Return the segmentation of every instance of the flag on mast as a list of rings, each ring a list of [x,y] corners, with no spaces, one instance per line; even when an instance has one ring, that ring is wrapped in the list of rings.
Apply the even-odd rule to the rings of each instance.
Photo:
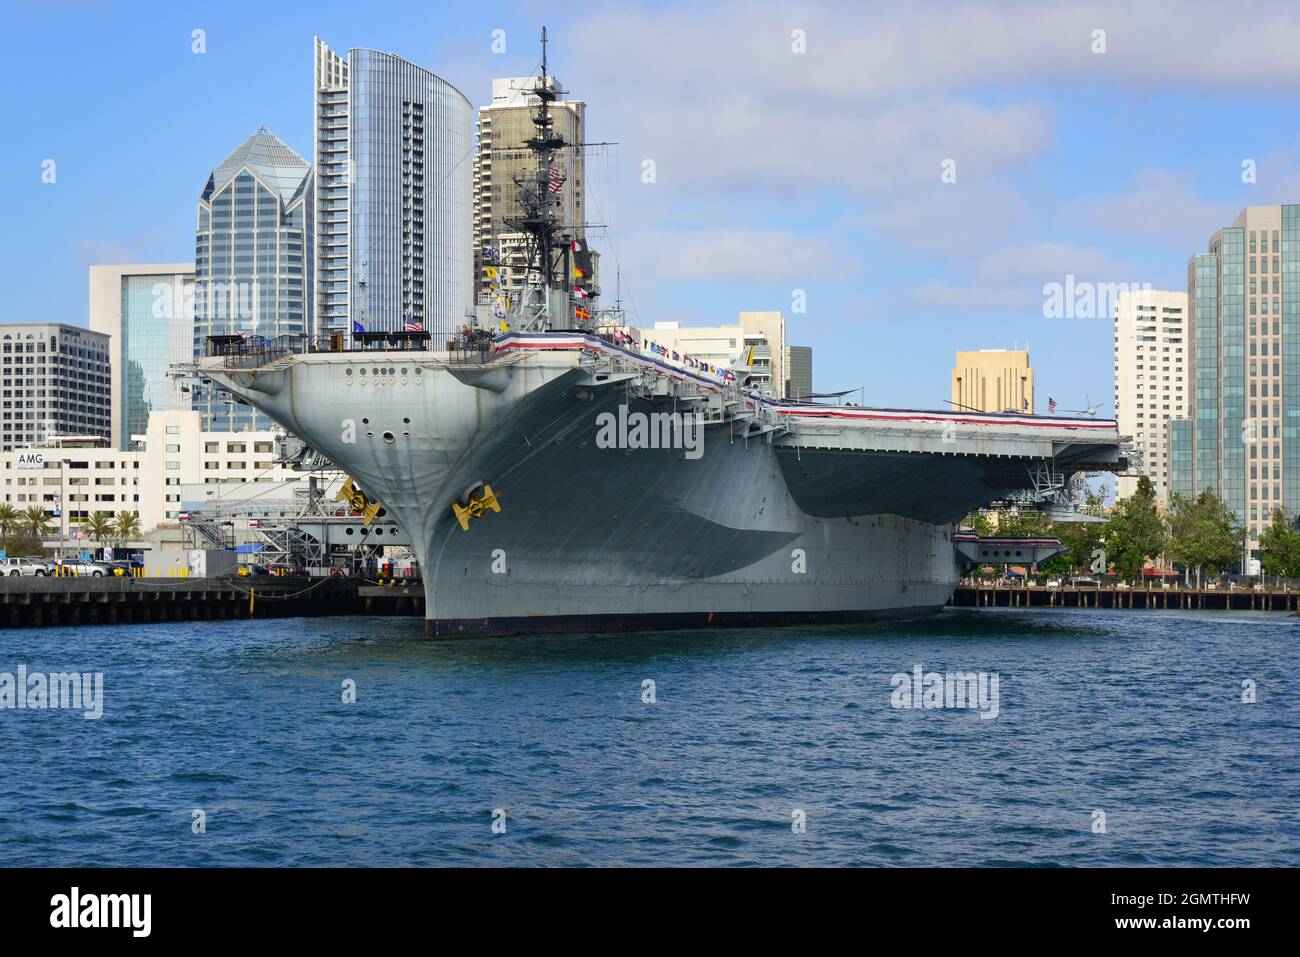
[[[572,278],[578,279],[590,277],[593,272],[592,256],[585,239],[576,239],[571,242],[571,250],[573,254]]]

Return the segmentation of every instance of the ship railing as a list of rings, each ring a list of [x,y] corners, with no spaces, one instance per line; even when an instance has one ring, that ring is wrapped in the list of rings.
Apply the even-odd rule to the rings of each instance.
[[[396,352],[429,352],[433,347],[433,336],[427,331],[378,330],[372,331],[347,333],[337,331],[312,337],[306,343],[306,351],[312,353],[348,353],[373,351]]]
[[[496,354],[493,335],[485,330],[473,330],[468,332],[463,332],[447,339],[446,348],[449,362],[459,364],[482,364],[492,361]]]
[[[304,349],[305,336],[301,334],[291,334],[272,337],[233,334],[229,335],[211,335],[207,337],[206,357],[223,357],[225,368],[257,368],[289,355],[301,353]]]

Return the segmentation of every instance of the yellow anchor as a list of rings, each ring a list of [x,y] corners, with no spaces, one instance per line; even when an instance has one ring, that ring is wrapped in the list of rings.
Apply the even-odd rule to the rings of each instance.
[[[483,517],[489,509],[499,513],[501,509],[498,499],[489,485],[485,485],[479,490],[471,491],[467,496],[467,504],[462,506],[458,503],[452,503],[452,510],[463,531],[468,531],[470,520]]]
[[[369,500],[365,494],[355,485],[350,475],[334,498],[338,501],[346,501],[353,511],[360,512],[363,518],[363,523],[367,528],[373,523],[381,508],[381,503]]]

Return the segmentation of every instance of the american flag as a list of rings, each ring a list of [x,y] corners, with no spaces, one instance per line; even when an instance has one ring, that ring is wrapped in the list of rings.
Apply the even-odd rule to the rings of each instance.
[[[404,328],[404,332],[419,332],[423,331],[422,321],[409,316],[405,319]]]
[[[1049,413],[1054,413],[1057,407],[1057,404],[1054,398],[1049,395],[1048,404],[1048,409]]]
[[[561,193],[564,181],[564,175],[558,168],[551,166],[548,173],[549,180],[548,187],[549,192],[556,194]]]

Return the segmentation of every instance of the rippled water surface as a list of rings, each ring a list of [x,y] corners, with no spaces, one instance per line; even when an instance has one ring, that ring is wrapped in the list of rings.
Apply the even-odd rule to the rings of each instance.
[[[1300,865],[1297,652],[1300,620],[1267,614],[970,610],[915,623],[791,630],[691,632],[425,642],[417,619],[360,618],[166,624],[0,632],[0,670],[103,672],[104,716],[92,721],[73,711],[0,710],[0,836],[6,865],[856,864],[875,865]],[[891,707],[891,676],[919,664],[927,671],[987,671],[999,674],[1000,714],[990,721],[969,710],[904,710]],[[506,833],[492,833],[494,808],[506,809]],[[357,702],[341,702],[344,680],[356,681]],[[1256,682],[1257,703],[1241,702],[1246,679]],[[792,832],[793,810],[806,814],[806,833]],[[655,681],[656,704],[642,703],[645,680]],[[192,833],[194,809],[206,815],[206,833]],[[1096,811],[1105,812],[1105,833],[1093,832]]]

